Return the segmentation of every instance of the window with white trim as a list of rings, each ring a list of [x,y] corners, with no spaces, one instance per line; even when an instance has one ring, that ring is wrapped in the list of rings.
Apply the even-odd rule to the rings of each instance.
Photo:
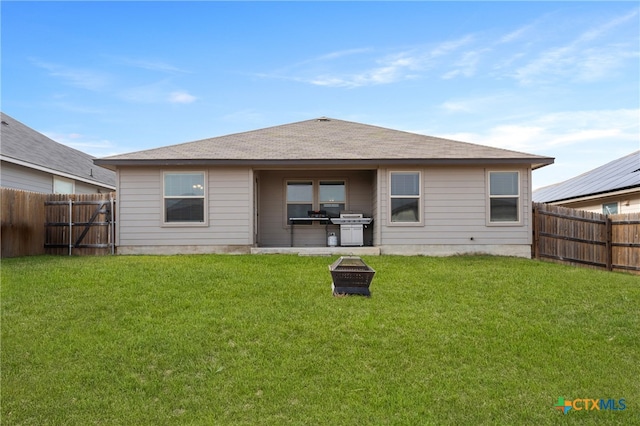
[[[421,223],[421,172],[390,172],[390,223]]]
[[[287,184],[286,194],[287,210],[287,218],[300,218],[308,216],[308,211],[313,210],[313,181],[288,181]]]
[[[305,180],[290,180],[286,181],[286,212],[287,218],[307,218],[310,211],[322,211],[329,217],[339,217],[340,213],[346,209],[346,181],[337,179],[335,180],[324,180],[309,179]],[[299,224],[313,225],[311,222],[300,222]]]
[[[75,184],[74,180],[69,179],[57,176],[53,176],[53,193],[58,194],[71,194],[75,193]]]
[[[205,172],[164,172],[163,204],[164,216],[164,223],[205,223],[205,196],[206,192],[205,187]]]
[[[618,214],[618,202],[613,202],[609,203],[606,203],[602,204],[602,213],[606,215],[613,214]]]
[[[520,222],[520,185],[519,172],[515,171],[488,171],[489,200],[489,223],[516,223]]]
[[[346,202],[346,187],[344,181],[319,181],[319,209],[325,211],[328,217],[340,217],[340,212],[345,210]]]

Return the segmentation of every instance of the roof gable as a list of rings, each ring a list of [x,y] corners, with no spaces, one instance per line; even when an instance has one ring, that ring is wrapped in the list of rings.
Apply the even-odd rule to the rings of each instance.
[[[431,161],[509,161],[533,164],[540,166],[553,163],[552,158],[467,143],[346,121],[324,118],[316,119],[234,134],[99,159],[95,162],[104,166],[183,163],[200,164],[218,162],[244,164],[261,164],[294,162],[298,164],[326,164],[332,162],[367,162],[388,163],[408,161],[416,162]]]
[[[533,201],[538,202],[552,202],[572,199],[587,196],[600,194],[629,188],[640,187],[640,150],[608,163],[602,166],[560,183],[541,188],[533,192]]]
[[[59,143],[32,129],[2,112],[1,114],[2,122],[0,126],[0,134],[1,138],[0,151],[3,160],[36,166],[56,172],[73,176],[86,182],[93,182],[99,186],[115,187],[115,174],[110,170],[94,165],[92,156]]]

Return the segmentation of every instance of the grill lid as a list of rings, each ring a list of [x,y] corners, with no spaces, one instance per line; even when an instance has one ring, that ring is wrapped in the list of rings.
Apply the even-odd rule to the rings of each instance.
[[[365,218],[362,213],[343,212],[340,214],[340,218],[332,218],[331,220],[333,224],[369,224],[372,222],[372,218]]]

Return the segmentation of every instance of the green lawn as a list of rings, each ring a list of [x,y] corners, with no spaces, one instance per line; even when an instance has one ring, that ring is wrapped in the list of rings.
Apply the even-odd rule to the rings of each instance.
[[[372,297],[332,297],[328,266],[336,257],[202,255],[198,256],[35,257],[2,260],[2,334],[2,425],[166,425],[175,424],[218,425],[317,425],[640,424],[640,277],[582,269],[523,259],[476,256],[441,258],[380,256],[364,258],[377,272],[371,286]],[[624,399],[625,410],[571,411],[565,415],[553,408],[558,399]]]

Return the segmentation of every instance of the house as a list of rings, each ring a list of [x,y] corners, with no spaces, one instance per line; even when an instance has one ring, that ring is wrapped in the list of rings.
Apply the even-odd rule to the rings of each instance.
[[[115,190],[115,172],[97,166],[93,163],[94,157],[82,152],[56,142],[42,134],[30,128],[6,114],[1,113],[0,136],[0,186],[28,191],[46,193],[89,193],[110,192]]]
[[[335,234],[341,241],[341,226],[326,218],[339,216],[344,211],[361,213],[372,221],[363,232],[363,247],[329,247],[331,253],[408,254],[443,255],[477,252],[531,257],[531,170],[553,163],[553,158],[505,150],[322,117],[305,121],[154,149],[97,159],[96,164],[115,170],[117,174],[118,208],[117,243],[119,253],[199,253],[222,252],[259,253],[297,251],[328,246],[328,236]]]
[[[545,203],[606,214],[631,213],[640,212],[640,150],[563,182],[538,189],[533,193],[533,201]]]

